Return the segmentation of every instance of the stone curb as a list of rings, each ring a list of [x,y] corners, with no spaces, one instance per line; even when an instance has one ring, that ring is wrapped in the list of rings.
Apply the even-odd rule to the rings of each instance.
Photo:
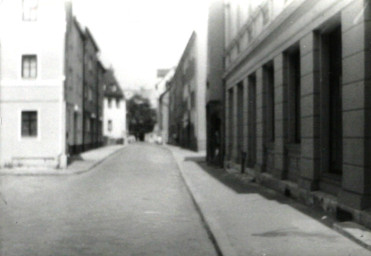
[[[346,237],[360,245],[365,248],[369,250],[371,250],[371,231],[358,224],[350,221],[348,222],[335,223],[333,226],[334,229]]]
[[[215,245],[221,253],[221,255],[228,256],[230,255],[233,256],[237,255],[235,249],[233,249],[224,233],[217,223],[212,217],[205,214],[205,210],[202,206],[202,197],[198,194],[196,189],[192,187],[192,185],[184,174],[183,172],[183,168],[179,162],[172,149],[166,147],[172,154],[174,158],[181,173],[183,179],[195,205],[207,227],[211,233],[213,237]],[[371,251],[371,230],[367,229],[361,225],[354,222],[336,222],[331,225],[333,229],[363,247]],[[238,179],[242,179],[240,175],[238,175],[238,171],[235,172],[230,170],[225,170],[235,177]],[[253,176],[246,175],[248,180],[252,179]],[[265,187],[264,185],[255,184],[260,186]],[[296,201],[300,203],[299,199],[294,201]]]
[[[176,162],[177,166],[180,171],[181,177],[183,180],[190,195],[195,207],[199,214],[210,239],[213,244],[216,251],[219,256],[237,256],[236,250],[232,246],[229,241],[229,240],[215,219],[211,216],[205,213],[208,212],[204,208],[202,202],[202,197],[193,186],[189,180],[184,173],[183,168],[181,164],[172,149],[166,146],[165,146],[171,153]]]
[[[38,173],[20,173],[4,172],[0,172],[0,176],[60,176],[79,175],[85,173],[91,170],[109,158],[112,157],[118,153],[126,147],[126,145],[110,153],[106,156],[99,160],[95,162],[92,162],[92,164],[87,166],[86,168],[80,169],[73,171],[69,172],[63,171],[59,172],[57,171],[53,173],[54,172]]]

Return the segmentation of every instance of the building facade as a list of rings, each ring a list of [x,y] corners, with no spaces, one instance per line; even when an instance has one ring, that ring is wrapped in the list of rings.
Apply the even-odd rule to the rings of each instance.
[[[157,134],[158,138],[158,142],[165,143],[165,145],[168,141],[169,123],[169,94],[170,80],[174,77],[175,67],[170,69],[164,70],[162,69],[157,71],[158,77],[160,80],[156,85],[156,95],[158,103],[157,104],[157,123],[154,130]]]
[[[207,162],[222,165],[223,157],[223,132],[224,134],[223,126],[224,92],[223,83],[224,61],[224,28],[225,30],[224,21],[224,0],[213,0],[215,1],[210,1],[208,25],[208,36],[207,40],[208,44],[207,53],[207,75],[206,98],[206,114],[207,136]]]
[[[371,131],[370,126],[371,120],[369,75],[371,30],[368,25],[371,17],[370,1],[366,0],[338,0],[320,1],[294,0],[290,1],[278,0],[248,1],[241,3],[234,1],[227,1],[225,5],[225,112],[226,146],[225,165],[241,167],[244,162],[248,168],[243,170],[257,177],[258,181],[309,203],[319,203],[326,209],[337,214],[343,214],[367,225],[369,219],[362,210],[371,207]]]
[[[169,142],[187,148],[195,150],[205,150],[206,146],[206,131],[205,108],[206,74],[206,48],[207,44],[206,39],[206,29],[202,31],[202,26],[200,23],[200,30],[193,32],[189,40],[175,71],[174,75],[171,81],[171,87],[169,90],[170,111],[169,118]]]
[[[83,148],[83,83],[84,51],[84,44],[85,36],[83,31],[76,18],[70,17],[67,24],[69,33],[66,34],[67,41],[65,50],[66,54],[66,65],[65,69],[66,83],[65,89],[66,101],[66,125],[67,147],[68,154],[71,155],[82,152]]]
[[[169,134],[168,136],[169,130],[169,90],[167,89],[161,94],[159,98],[158,113],[157,119],[158,121],[158,127],[160,139],[161,143],[167,144],[169,140]]]
[[[0,114],[2,121],[0,128],[0,167],[25,167],[40,166],[60,168],[66,167],[68,156],[82,151],[85,147],[86,136],[84,136],[84,109],[88,107],[83,96],[85,91],[84,81],[89,81],[88,76],[96,78],[96,72],[85,73],[86,67],[85,54],[91,47],[87,46],[91,37],[89,31],[83,31],[77,21],[73,16],[71,2],[62,0],[25,0],[21,1],[3,0],[1,4],[0,15],[1,54],[0,65]],[[95,111],[87,114],[99,113],[95,104]]]
[[[104,113],[103,132],[106,144],[120,144],[127,143],[127,126],[126,117],[127,113],[126,108],[126,102],[124,94],[117,81],[115,77],[112,69],[108,69],[105,74],[104,96],[104,100],[103,107]]]
[[[101,88],[99,86],[99,74],[98,69],[99,67],[97,53],[98,55],[99,50],[98,46],[95,41],[90,31],[86,27],[85,31],[84,52],[84,84],[83,89],[84,93],[83,102],[84,121],[83,125],[84,129],[84,150],[95,148],[99,146],[99,140],[98,142],[99,134],[98,135],[99,128],[99,113],[98,109],[99,105],[99,97]]]

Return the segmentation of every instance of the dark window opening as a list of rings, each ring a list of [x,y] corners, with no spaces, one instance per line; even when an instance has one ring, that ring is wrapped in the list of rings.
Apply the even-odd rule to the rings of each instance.
[[[255,74],[248,76],[248,166],[252,168],[255,166],[256,162],[256,108],[256,78]]]
[[[274,68],[273,63],[269,63],[264,66],[263,69],[264,74],[263,75],[264,82],[266,93],[265,119],[266,127],[267,141],[270,142],[274,142],[275,140],[275,102],[274,97],[275,99],[274,90]]]
[[[233,139],[233,114],[234,116],[233,109],[233,89],[229,89],[228,94],[228,135],[229,139],[228,152],[229,158],[231,161],[232,157]]]
[[[37,137],[37,112],[35,111],[22,111],[21,117],[22,121],[21,126],[21,136],[24,137]]]
[[[339,25],[331,30],[321,35],[321,55],[322,65],[321,69],[322,73],[322,87],[321,91],[322,95],[322,108],[321,112],[323,113],[322,121],[322,125],[324,128],[322,132],[323,139],[322,140],[326,149],[325,161],[328,161],[325,165],[328,172],[334,174],[342,174],[342,141],[343,137],[342,132],[342,81],[342,49],[341,26]]]
[[[243,149],[243,139],[244,134],[243,129],[243,122],[244,120],[243,115],[244,111],[243,106],[243,96],[244,92],[243,87],[243,82],[239,82],[237,86],[237,161],[240,161],[240,156],[241,152]]]
[[[301,109],[300,111],[301,105],[301,85],[300,78],[301,80],[300,67],[300,52],[299,48],[298,48],[288,52],[288,87],[289,95],[288,93],[289,101],[288,99],[289,115],[289,134],[290,142],[295,143],[301,143]]]

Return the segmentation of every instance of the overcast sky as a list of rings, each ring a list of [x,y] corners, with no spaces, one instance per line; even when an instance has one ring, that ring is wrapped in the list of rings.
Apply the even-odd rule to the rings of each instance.
[[[96,40],[101,50],[102,57],[105,63],[112,64],[118,80],[123,88],[138,88],[142,87],[149,88],[153,87],[156,80],[156,70],[160,68],[169,68],[176,65],[194,28],[197,24],[198,16],[202,15],[200,5],[205,4],[207,0],[73,0],[75,13],[78,19],[84,26],[88,26]]]

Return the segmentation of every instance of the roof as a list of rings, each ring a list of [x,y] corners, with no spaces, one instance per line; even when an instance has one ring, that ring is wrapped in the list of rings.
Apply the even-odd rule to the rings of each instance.
[[[108,69],[105,73],[105,81],[104,96],[108,97],[125,98],[124,95],[124,94],[115,77],[112,69]]]

